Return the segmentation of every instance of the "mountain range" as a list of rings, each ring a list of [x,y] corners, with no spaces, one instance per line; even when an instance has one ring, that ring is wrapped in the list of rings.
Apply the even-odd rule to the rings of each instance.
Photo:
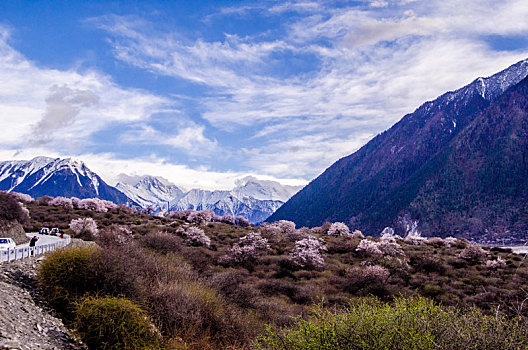
[[[47,195],[55,197],[57,196],[87,198],[98,198],[108,200],[120,204],[125,204],[131,200],[124,194],[115,188],[103,181],[100,176],[93,172],[81,161],[71,158],[62,159],[58,158],[37,157],[28,161],[6,161],[0,162],[0,190],[24,193],[28,194],[35,198]]]
[[[59,158],[37,157],[28,161],[8,161],[0,162],[0,190],[26,193],[36,198],[46,195],[85,198],[99,198],[112,201],[119,204],[126,204],[152,209],[156,212],[168,210],[177,211],[189,209],[200,210],[212,210],[219,215],[243,216],[252,222],[257,223],[264,220],[301,188],[300,186],[287,186],[274,181],[261,180],[250,176],[237,180],[233,190],[221,190],[211,191],[200,189],[185,191],[164,178],[152,176],[131,176],[122,174],[117,177],[119,181],[115,187],[109,185],[98,175],[89,169],[84,162],[70,158],[63,159]]]
[[[274,181],[260,180],[254,177],[250,176],[237,180],[232,190],[218,190],[212,191],[200,189],[193,189],[186,191],[162,178],[150,176],[134,177],[121,174],[119,178],[120,182],[115,186],[132,200],[145,208],[150,207],[156,211],[163,210],[180,211],[188,209],[199,210],[212,210],[218,215],[224,215],[243,216],[253,223],[262,222],[302,187],[283,185]]]
[[[243,216],[253,223],[257,223],[263,221],[274,212],[295,193],[300,190],[302,186],[293,186],[283,185],[275,181],[259,180],[251,175],[242,179],[236,181],[235,187],[231,191],[221,190],[211,191],[196,189],[191,190],[185,193],[180,197],[171,202],[171,210],[178,211],[188,209],[203,210],[207,209],[212,210],[218,215],[224,215]]]
[[[337,161],[276,211],[267,221],[289,219],[302,226],[316,226],[328,221],[341,221],[370,235],[378,235],[384,227],[391,226],[400,234],[405,234],[414,227],[424,235],[451,235],[466,237],[483,242],[526,241],[528,226],[528,78],[528,60],[524,60],[488,78],[478,78],[468,85],[455,91],[445,93],[433,101],[426,102],[415,111],[405,116],[388,130],[378,135],[356,152]]]
[[[167,209],[167,203],[177,198],[180,198],[184,193],[184,191],[164,178],[146,175],[147,176],[131,176],[124,174],[120,174],[118,177],[118,181],[116,188],[142,207],[157,210],[164,208]]]

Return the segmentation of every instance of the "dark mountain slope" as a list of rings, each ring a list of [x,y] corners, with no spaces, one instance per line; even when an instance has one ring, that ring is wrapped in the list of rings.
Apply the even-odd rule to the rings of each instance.
[[[462,235],[483,241],[500,241],[514,238],[518,241],[525,240],[528,227],[528,78],[509,90],[463,131],[437,159],[429,166],[432,170],[416,196],[409,206],[411,215],[422,222],[422,227],[425,232],[440,232],[445,234]]]
[[[426,233],[445,228],[435,222],[450,215],[456,206],[452,203],[456,197],[450,194],[461,193],[458,197],[470,200],[464,193],[471,190],[461,182],[449,180],[441,189],[450,196],[440,196],[445,203],[436,201],[434,207],[438,213],[433,216],[432,210],[424,211],[424,205],[430,205],[431,196],[436,196],[435,187],[447,181],[438,172],[448,172],[450,177],[460,180],[461,175],[452,169],[451,144],[464,144],[463,139],[474,136],[459,136],[476,127],[471,124],[477,119],[485,118],[480,115],[509,87],[516,84],[528,74],[525,60],[489,78],[480,78],[464,88],[443,95],[433,102],[427,102],[413,113],[406,116],[389,130],[379,135],[355,153],[338,161],[280,208],[269,220],[290,219],[300,225],[315,226],[327,221],[344,221],[371,234],[377,234],[385,226],[394,225],[403,215],[411,213],[413,219],[420,219],[422,230]],[[466,151],[466,158],[461,148],[458,164],[465,164],[473,151]],[[472,172],[461,172],[471,180]],[[497,149],[496,155],[504,150]],[[480,149],[479,143],[473,148]],[[493,134],[492,130],[488,130],[489,135]],[[494,104],[491,109],[498,107]]]

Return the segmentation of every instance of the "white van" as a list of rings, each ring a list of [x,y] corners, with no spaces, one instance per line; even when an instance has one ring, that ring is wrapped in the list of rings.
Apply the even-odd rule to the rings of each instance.
[[[16,244],[12,238],[0,238],[0,250],[3,250],[12,249],[16,247]]]

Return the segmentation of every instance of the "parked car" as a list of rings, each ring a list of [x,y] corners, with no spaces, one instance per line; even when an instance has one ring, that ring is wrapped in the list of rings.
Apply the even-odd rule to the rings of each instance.
[[[55,236],[56,236],[60,235],[61,231],[57,228],[52,228],[50,234],[50,235]]]
[[[16,244],[12,238],[0,238],[0,250],[3,250],[12,249],[16,247]]]
[[[45,227],[42,227],[39,232],[41,234],[48,235],[50,232],[49,228]]]

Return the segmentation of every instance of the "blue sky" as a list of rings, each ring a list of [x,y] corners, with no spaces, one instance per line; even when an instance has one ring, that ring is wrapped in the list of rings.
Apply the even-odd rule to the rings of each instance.
[[[427,100],[467,84],[476,77],[490,75],[528,56],[528,3],[524,0],[490,1],[486,0],[256,1],[25,1],[5,0],[0,3],[0,121],[4,126],[0,131],[0,159],[27,159],[37,155],[79,157],[112,184],[119,173],[159,175],[185,187],[230,188],[236,179],[248,174],[292,184],[303,184],[315,177],[339,158],[349,154]]]

